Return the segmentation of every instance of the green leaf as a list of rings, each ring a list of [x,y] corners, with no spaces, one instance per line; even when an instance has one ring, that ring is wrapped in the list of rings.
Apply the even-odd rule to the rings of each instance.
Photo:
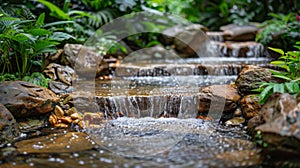
[[[282,55],[284,55],[284,51],[280,49],[276,48],[268,47],[269,49],[281,54]]]
[[[49,37],[49,39],[56,41],[62,41],[70,39],[75,39],[75,37],[67,33],[61,32],[54,32],[52,36]]]
[[[285,85],[288,92],[289,93],[294,93],[294,88],[293,87],[294,83],[292,82],[286,82]]]
[[[271,93],[271,89],[273,88],[273,85],[270,85],[268,86],[260,93],[259,98],[259,102],[260,104],[264,103]]]
[[[292,80],[292,79],[286,76],[280,75],[272,75],[275,77],[283,79],[290,81]]]
[[[32,29],[27,32],[31,34],[34,36],[40,36],[52,34],[50,33],[52,32],[45,29],[39,28],[35,29]]]
[[[45,13],[41,13],[43,14],[40,14],[35,24],[37,27],[40,27],[44,25],[45,15]]]
[[[272,61],[271,64],[278,66],[285,65],[286,63],[287,62],[283,61],[277,60],[279,61]]]
[[[273,93],[277,92],[284,93],[285,92],[284,85],[285,84],[274,84],[273,89]]]
[[[282,75],[283,76],[287,74],[287,72],[278,71],[270,69],[269,70],[272,74],[273,75]]]
[[[50,23],[44,25],[43,27],[45,28],[46,27],[51,27],[59,25],[68,24],[72,24],[70,23],[74,24],[76,22],[72,21],[58,21]]]
[[[70,20],[70,18],[67,13],[66,13],[57,6],[52,3],[45,0],[36,0],[39,2],[43,4],[48,7],[51,12],[51,14],[55,17],[60,18],[58,19]]]

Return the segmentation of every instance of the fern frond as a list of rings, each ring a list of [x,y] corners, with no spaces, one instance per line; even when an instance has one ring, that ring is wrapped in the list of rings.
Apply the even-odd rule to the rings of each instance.
[[[107,23],[112,20],[113,20],[113,17],[110,11],[108,10],[100,10],[102,11],[94,12],[89,12],[90,15],[88,19],[88,24],[92,26],[93,27],[99,28],[101,26]]]

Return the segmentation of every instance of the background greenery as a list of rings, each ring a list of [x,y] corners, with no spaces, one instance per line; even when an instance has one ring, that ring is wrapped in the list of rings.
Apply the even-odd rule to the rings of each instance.
[[[46,86],[47,82],[41,73],[45,64],[45,57],[56,52],[56,50],[63,47],[65,43],[83,43],[98,29],[103,25],[118,17],[134,12],[145,11],[155,11],[169,13],[182,16],[195,23],[199,23],[209,28],[209,30],[217,31],[222,26],[231,23],[242,25],[252,22],[259,22],[262,30],[255,39],[267,46],[275,48],[279,47],[283,50],[274,50],[282,54],[278,62],[272,62],[283,68],[283,72],[273,72],[276,77],[288,76],[290,79],[285,79],[287,83],[277,84],[264,83],[260,89],[261,96],[261,100],[264,101],[272,91],[290,92],[294,94],[299,91],[295,83],[299,84],[299,43],[296,49],[294,45],[300,41],[300,0],[294,0],[208,0],[98,0],[11,0],[8,2],[5,0],[0,0],[0,73],[1,71],[0,80],[17,80],[22,79]],[[128,37],[124,41],[131,46],[134,50],[159,44],[159,34],[153,33],[143,33]],[[103,54],[112,54],[120,49],[121,51],[126,52],[125,48],[114,40],[114,36],[100,41],[104,45],[114,44],[109,53]],[[156,26],[148,23],[146,26]]]

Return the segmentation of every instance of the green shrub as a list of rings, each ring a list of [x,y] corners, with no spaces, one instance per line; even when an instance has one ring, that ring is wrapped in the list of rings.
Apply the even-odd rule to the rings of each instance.
[[[299,88],[300,82],[300,51],[293,51],[289,51],[285,53],[284,51],[280,49],[270,48],[272,50],[281,54],[281,57],[277,60],[270,63],[283,69],[282,71],[270,70],[272,73],[273,77],[282,79],[286,82],[281,83],[277,83],[267,82],[259,83],[261,84],[259,88],[254,91],[260,91],[259,98],[259,104],[263,104],[271,94],[276,92],[287,93],[294,95],[296,97],[300,92],[300,86]],[[299,50],[300,46],[294,46]],[[296,43],[299,45],[300,43],[300,42]]]

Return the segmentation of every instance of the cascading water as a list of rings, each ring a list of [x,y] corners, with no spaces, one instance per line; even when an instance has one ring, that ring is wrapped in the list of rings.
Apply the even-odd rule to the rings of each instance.
[[[214,84],[228,84],[234,81],[237,74],[242,70],[242,65],[245,61],[257,63],[263,63],[266,59],[252,59],[249,57],[258,57],[261,53],[261,47],[250,47],[246,55],[250,58],[239,58],[240,48],[234,47],[228,60],[223,58],[226,48],[220,49],[214,47],[215,43],[210,42],[203,32],[198,30],[197,36],[199,39],[194,39],[186,36],[180,35],[174,37],[188,44],[197,41],[198,46],[195,47],[195,43],[190,47],[199,55],[199,59],[184,59],[170,51],[166,50],[160,58],[155,58],[155,53],[152,55],[148,48],[134,52],[127,56],[115,67],[111,81],[96,81],[94,91],[90,91],[94,94],[91,98],[93,104],[97,103],[97,112],[101,112],[105,114],[107,118],[121,112],[125,117],[109,120],[96,127],[88,126],[84,129],[92,138],[95,142],[112,153],[130,158],[148,159],[152,160],[161,159],[168,164],[172,162],[175,163],[188,162],[192,161],[192,165],[197,166],[210,165],[204,163],[202,158],[201,163],[194,160],[196,156],[214,158],[217,154],[232,150],[244,150],[253,148],[246,145],[240,148],[227,147],[221,146],[227,143],[225,136],[217,130],[219,126],[205,122],[199,119],[194,119],[198,116],[199,100],[199,91],[202,87]],[[220,120],[225,104],[225,98],[212,99],[209,114],[215,122]],[[123,35],[126,23],[121,17],[115,25],[111,25],[102,29],[104,33],[113,31],[119,40],[129,35],[130,30]],[[190,141],[196,144],[194,147],[204,147],[200,154],[191,155],[191,159],[186,159],[187,153],[180,153],[180,151],[190,150]],[[153,17],[144,14],[136,18],[140,21],[129,22],[132,23],[139,23],[146,19]],[[173,162],[169,157],[179,152],[178,160]],[[133,26],[134,34],[145,31]],[[159,19],[155,18],[152,22],[159,24],[156,20],[163,19],[169,20],[159,15]],[[99,37],[93,38],[87,45],[93,44]],[[236,138],[246,139],[246,136],[238,134]],[[213,148],[216,152],[204,152]],[[81,90],[84,85],[78,85],[77,89]],[[238,61],[240,61],[239,65],[234,64]],[[189,34],[188,30],[184,34]],[[220,42],[224,39],[218,39]]]

